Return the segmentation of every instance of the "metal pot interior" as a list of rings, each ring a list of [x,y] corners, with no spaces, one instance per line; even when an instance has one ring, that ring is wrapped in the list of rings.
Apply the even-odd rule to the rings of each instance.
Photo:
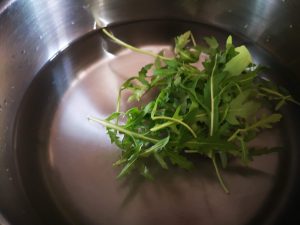
[[[235,162],[224,174],[232,191],[230,196],[223,194],[215,180],[211,165],[204,160],[196,171],[188,174],[182,171],[163,172],[154,183],[136,179],[119,181],[114,178],[119,170],[111,166],[120,152],[109,141],[103,128],[88,121],[87,116],[104,117],[114,110],[117,91],[123,80],[136,73],[142,65],[148,63],[153,59],[122,49],[114,44],[95,27],[95,21],[112,30],[116,36],[133,45],[154,50],[172,47],[173,37],[187,30],[191,30],[199,42],[203,36],[214,36],[224,42],[228,34],[232,34],[237,43],[246,44],[252,52],[255,62],[269,66],[272,70],[266,76],[287,88],[296,99],[300,99],[299,82],[300,78],[296,66],[299,60],[297,40],[300,40],[298,10],[300,6],[297,1],[202,1],[198,0],[180,1],[117,1],[57,1],[7,1],[0,1],[0,51],[1,57],[0,78],[0,211],[3,215],[0,220],[4,224],[213,224],[280,224],[287,221],[291,224],[297,224],[295,199],[299,199],[297,175],[300,156],[298,151],[300,143],[297,134],[300,123],[298,117],[300,108],[292,105],[285,107],[282,113],[286,115],[282,124],[272,131],[261,136],[259,142],[268,146],[284,145],[284,152],[258,158],[249,168],[240,168]]]

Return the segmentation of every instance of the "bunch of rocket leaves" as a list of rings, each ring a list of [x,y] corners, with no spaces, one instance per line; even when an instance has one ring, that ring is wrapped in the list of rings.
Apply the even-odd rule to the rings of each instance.
[[[123,177],[135,171],[150,179],[154,178],[151,172],[150,161],[155,161],[163,169],[176,166],[188,170],[193,168],[196,162],[201,164],[201,160],[196,161],[190,160],[193,155],[199,154],[210,159],[219,181],[224,191],[229,192],[220,174],[219,167],[226,168],[229,159],[238,158],[246,166],[257,155],[267,154],[276,150],[268,148],[255,148],[249,147],[249,142],[257,137],[259,133],[265,129],[270,129],[275,123],[279,122],[282,116],[278,111],[285,102],[289,101],[298,104],[288,93],[270,81],[259,78],[260,73],[264,67],[254,65],[250,52],[245,46],[234,47],[231,36],[227,37],[226,45],[222,48],[214,37],[204,37],[205,45],[197,45],[191,32],[189,31],[175,38],[174,57],[165,57],[163,53],[157,54],[138,49],[123,42],[115,37],[108,30],[103,30],[112,40],[121,45],[138,52],[151,55],[155,57],[152,64],[145,65],[137,75],[126,80],[120,88],[116,111],[104,120],[93,118],[91,119],[105,126],[112,143],[116,144],[121,150],[120,159],[114,164],[123,167],[118,177]],[[130,91],[129,102],[140,102],[139,106],[133,107],[124,112],[120,111],[121,97],[124,90]],[[153,90],[154,95],[148,103],[143,100],[143,96]],[[199,66],[199,59],[203,59],[202,66]]]

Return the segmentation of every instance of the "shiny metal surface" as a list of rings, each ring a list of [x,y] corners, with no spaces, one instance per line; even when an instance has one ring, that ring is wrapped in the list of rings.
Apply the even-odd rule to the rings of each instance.
[[[300,40],[299,16],[300,2],[296,0],[269,0],[239,1],[229,0],[225,1],[217,0],[180,0],[153,1],[129,0],[124,1],[116,0],[76,0],[53,1],[41,0],[1,0],[0,6],[0,129],[0,211],[11,224],[41,224],[41,215],[53,215],[61,213],[51,203],[51,196],[45,197],[44,202],[50,204],[38,212],[31,206],[36,204],[30,198],[21,178],[26,172],[20,173],[20,168],[28,168],[28,177],[32,178],[28,182],[32,184],[32,194],[36,193],[40,197],[47,191],[37,188],[43,185],[33,178],[42,176],[34,165],[37,161],[30,161],[25,155],[34,149],[23,149],[24,164],[18,164],[16,157],[16,147],[18,143],[14,143],[16,117],[22,100],[25,93],[40,69],[59,52],[67,48],[69,44],[93,30],[96,19],[104,26],[142,20],[167,19],[191,21],[215,26],[244,38],[252,45],[258,45],[270,52],[274,58],[294,72],[294,75],[283,74],[286,78],[295,80],[295,85],[291,88],[297,95],[297,82],[300,81],[300,77],[297,67],[300,63],[298,39]],[[78,72],[75,65],[69,64],[67,60],[64,65],[67,67],[71,65],[70,72]],[[259,61],[265,61],[264,54],[258,54]],[[299,143],[290,143],[295,148],[299,147]],[[39,108],[46,110],[46,105],[40,104]],[[32,129],[37,126],[33,121]],[[96,151],[97,143],[95,147],[90,149]],[[289,125],[297,127],[297,123]],[[56,117],[56,122],[62,118]],[[91,158],[96,157],[92,153]],[[94,55],[95,60],[98,55]],[[97,170],[102,168],[92,168]]]
[[[152,58],[126,51],[116,52],[116,46],[96,32],[76,43],[43,68],[30,87],[20,111],[16,129],[16,139],[20,170],[25,189],[39,215],[44,213],[39,210],[45,208],[47,190],[41,192],[42,182],[39,194],[31,182],[41,180],[40,175],[46,180],[46,187],[50,193],[48,201],[60,209],[65,219],[76,224],[110,224],[127,225],[152,224],[158,221],[162,224],[203,224],[210,225],[227,224],[236,225],[245,224],[253,218],[266,200],[278,178],[275,172],[283,166],[276,155],[262,157],[242,172],[248,179],[229,170],[224,174],[233,194],[229,196],[224,194],[217,183],[213,181],[213,171],[209,162],[200,159],[199,171],[191,174],[177,171],[160,175],[155,182],[128,180],[115,180],[119,169],[111,167],[119,153],[115,146],[111,145],[104,128],[87,120],[88,116],[106,117],[114,111],[119,86],[132,74],[136,74],[142,66],[151,62]],[[154,21],[134,22],[113,27],[112,31],[121,38],[142,47],[158,52],[162,48],[169,48],[168,43],[176,35],[190,28],[196,37],[211,34],[225,41],[226,37],[222,32],[206,26],[195,24],[170,21]],[[281,139],[278,131],[261,138],[271,146],[280,144]],[[35,168],[39,168],[41,175],[32,173]],[[23,149],[34,149],[35,153],[28,153]],[[232,171],[240,166],[233,163]],[[123,98],[123,107],[128,106]],[[45,101],[48,106],[40,107]],[[43,216],[49,218],[49,211]],[[33,101],[38,106],[32,107]],[[251,189],[245,188],[254,185]],[[241,202],[248,201],[247,205]]]

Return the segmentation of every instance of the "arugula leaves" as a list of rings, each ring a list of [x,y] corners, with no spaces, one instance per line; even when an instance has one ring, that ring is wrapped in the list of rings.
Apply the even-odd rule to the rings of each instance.
[[[262,105],[258,102],[253,100],[250,101],[246,99],[248,99],[250,94],[251,94],[251,90],[245,90],[237,95],[228,105],[229,107],[226,117],[227,122],[231,124],[232,125],[239,125],[239,123],[238,119],[241,118],[247,120],[251,117],[250,116],[254,115],[261,106]]]
[[[282,118],[281,114],[273,112],[278,110],[287,102],[299,103],[288,94],[284,94],[272,83],[256,79],[262,67],[253,65],[251,54],[245,46],[235,47],[232,42],[232,36],[228,37],[225,50],[221,48],[217,40],[213,37],[204,38],[207,46],[197,45],[191,32],[189,31],[175,38],[174,58],[166,58],[162,53],[157,54],[136,48],[116,38],[108,30],[103,29],[104,33],[118,44],[137,52],[155,57],[154,63],[143,66],[137,76],[129,78],[120,88],[116,111],[104,120],[93,118],[89,118],[105,126],[112,143],[116,144],[122,151],[121,157],[114,165],[123,167],[118,177],[124,177],[133,171],[137,171],[146,178],[153,179],[148,161],[151,159],[164,169],[168,169],[171,164],[187,170],[194,167],[190,157],[194,154],[200,154],[211,159],[214,168],[218,179],[224,191],[229,192],[221,176],[218,164],[225,168],[230,157],[238,158],[245,164],[249,163],[254,156],[274,152],[274,149],[254,149],[248,147],[248,142],[254,138],[262,130],[270,128]],[[120,112],[120,101],[123,90],[131,90],[128,101],[140,101],[144,94],[154,88],[158,90],[158,94],[149,102],[139,107],[134,107],[125,112]],[[198,62],[201,54],[207,54],[207,59],[203,62],[204,70],[199,69],[193,63]],[[256,113],[264,108],[268,108],[268,114]],[[277,103],[274,108],[265,103],[269,101]],[[121,117],[126,121],[122,124],[118,124]]]

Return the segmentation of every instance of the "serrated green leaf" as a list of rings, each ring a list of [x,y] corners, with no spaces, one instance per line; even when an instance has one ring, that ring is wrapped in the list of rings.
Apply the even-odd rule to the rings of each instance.
[[[281,120],[282,116],[281,114],[276,113],[268,116],[266,116],[262,118],[255,123],[245,128],[247,129],[247,130],[259,128],[272,128],[272,124],[279,122]]]
[[[192,168],[193,167],[193,163],[190,161],[185,157],[175,152],[169,151],[166,154],[168,155],[172,163],[172,164],[177,165],[181,168],[188,170]]]
[[[176,38],[175,39],[175,53],[177,53],[181,51],[190,41],[191,33],[192,32],[188,31],[184,33]]]
[[[243,128],[237,129],[228,139],[228,141],[231,141],[237,138],[240,133],[245,133],[251,131],[257,131],[261,129],[268,129],[273,127],[271,126],[275,123],[279,122],[283,115],[275,113],[277,114],[273,114],[266,116],[263,117],[254,123]]]
[[[227,122],[228,122],[233,125],[238,125],[239,123],[238,118],[241,118],[246,119],[255,114],[260,107],[260,103],[251,100],[247,100],[251,92],[250,90],[246,90],[238,95],[237,97],[230,102],[228,112],[226,118]]]

